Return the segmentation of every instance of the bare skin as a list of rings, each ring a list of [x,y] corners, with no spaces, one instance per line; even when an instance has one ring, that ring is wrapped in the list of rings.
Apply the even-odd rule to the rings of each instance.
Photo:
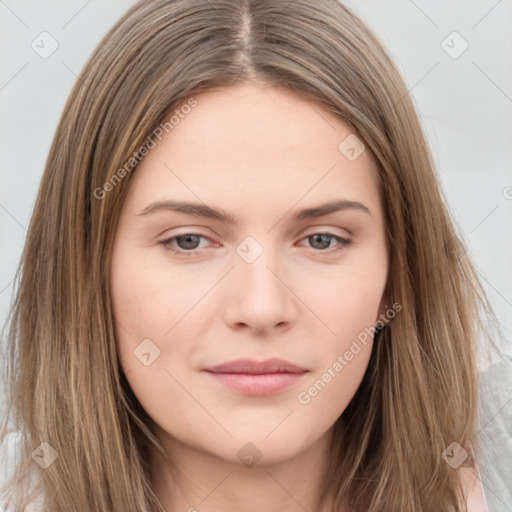
[[[153,429],[179,473],[179,482],[155,451],[152,455],[153,484],[156,494],[169,512],[242,510],[246,512],[327,511],[330,503],[319,503],[319,491],[325,475],[333,426],[356,392],[366,371],[372,347],[372,337],[354,349],[353,341],[392,307],[384,295],[388,266],[383,210],[375,177],[376,168],[368,150],[351,160],[338,146],[352,133],[350,127],[313,104],[283,89],[245,86],[215,90],[195,96],[198,104],[143,160],[135,172],[122,208],[111,265],[111,286],[119,356],[131,388],[153,421]],[[261,361],[274,357],[285,359],[307,370],[295,384],[266,396],[241,394],[212,378],[204,368],[241,358]],[[153,202],[165,199],[197,203],[224,210],[238,219],[235,223],[168,210],[138,215]],[[365,208],[345,208],[317,217],[293,219],[293,213],[339,199],[361,203]],[[144,340],[146,364],[133,354]],[[325,384],[315,391],[307,391],[320,380]],[[178,255],[172,249],[196,253]],[[165,247],[161,242],[178,236]],[[336,237],[350,241],[346,247]]]

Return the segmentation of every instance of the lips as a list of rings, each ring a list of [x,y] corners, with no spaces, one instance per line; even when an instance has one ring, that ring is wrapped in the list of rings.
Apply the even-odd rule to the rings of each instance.
[[[246,359],[241,359],[204,369],[204,374],[218,384],[240,394],[250,396],[267,396],[276,394],[299,383],[310,371],[286,360],[274,358],[262,362]]]
[[[249,374],[255,375],[281,373],[292,373],[294,374],[307,372],[308,370],[283,359],[275,358],[260,362],[248,359],[240,359],[208,368],[204,370],[214,373]]]

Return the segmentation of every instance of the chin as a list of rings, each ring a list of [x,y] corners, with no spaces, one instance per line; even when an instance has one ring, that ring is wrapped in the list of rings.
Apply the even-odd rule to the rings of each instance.
[[[229,441],[229,454],[223,449],[224,454],[229,456],[226,459],[233,463],[240,464],[250,467],[255,465],[262,466],[276,464],[289,460],[297,456],[308,447],[308,442],[306,436],[302,435],[298,432],[291,433],[283,430],[281,433],[273,432],[267,437],[267,430],[264,434],[261,430],[256,429],[234,437],[236,438]],[[233,451],[235,455],[233,458]]]

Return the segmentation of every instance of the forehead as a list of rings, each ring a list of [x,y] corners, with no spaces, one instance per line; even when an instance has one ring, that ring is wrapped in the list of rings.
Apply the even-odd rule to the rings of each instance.
[[[144,208],[148,202],[168,195],[214,203],[220,206],[228,200],[233,204],[245,205],[277,202],[290,206],[308,195],[312,199],[331,199],[337,196],[372,203],[378,202],[374,160],[366,149],[355,159],[347,159],[346,146],[358,141],[349,125],[324,110],[318,105],[287,89],[271,87],[261,88],[253,84],[212,90],[194,96],[197,105],[174,119],[180,119],[140,163],[133,176],[128,200],[136,202],[139,209]]]
[[[264,159],[273,158],[278,162],[285,157],[290,158],[294,153],[299,158],[309,155],[314,163],[320,149],[323,153],[328,148],[337,150],[340,141],[353,132],[350,126],[326,111],[318,104],[305,99],[296,93],[281,87],[260,87],[250,84],[233,87],[218,88],[195,96],[198,105],[187,114],[171,132],[175,137],[169,137],[169,146],[177,153],[184,142],[193,143],[195,148],[203,150],[194,157],[206,159],[221,152],[224,158],[230,158],[250,163],[249,157],[257,157]]]

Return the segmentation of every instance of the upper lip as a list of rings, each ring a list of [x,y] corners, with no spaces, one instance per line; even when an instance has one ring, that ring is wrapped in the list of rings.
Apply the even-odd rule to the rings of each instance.
[[[284,373],[303,373],[308,371],[308,370],[283,359],[275,358],[274,358],[259,362],[258,361],[247,359],[239,359],[215,366],[206,368],[203,370],[215,373],[232,373],[255,374]]]

